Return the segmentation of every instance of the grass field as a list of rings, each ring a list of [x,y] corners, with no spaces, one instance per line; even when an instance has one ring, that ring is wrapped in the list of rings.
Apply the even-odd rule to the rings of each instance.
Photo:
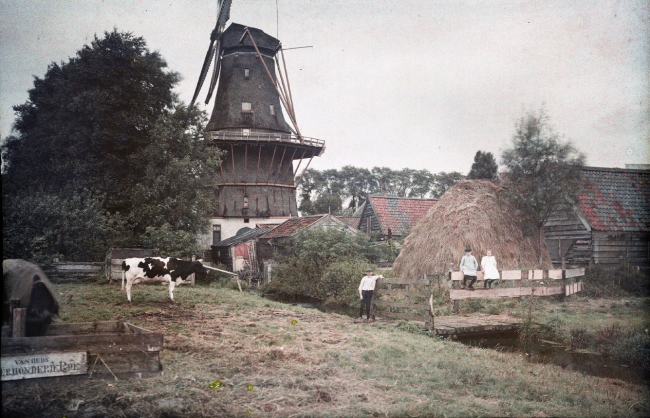
[[[350,416],[417,417],[444,416],[649,416],[648,388],[613,379],[591,377],[550,365],[529,363],[519,356],[466,346],[420,333],[416,327],[399,321],[378,321],[374,323],[355,323],[351,318],[269,301],[256,295],[211,286],[181,287],[175,292],[176,303],[168,303],[166,287],[152,285],[134,287],[132,304],[128,305],[118,286],[101,284],[57,284],[55,289],[62,304],[60,322],[103,321],[121,319],[165,335],[165,348],[161,355],[165,375],[149,379],[112,381],[89,378],[86,383],[3,391],[3,416],[89,417],[262,416],[346,417]],[[577,321],[583,306],[568,302],[557,308],[546,302],[535,309],[541,315],[569,315]],[[628,321],[644,323],[643,310],[634,315],[621,301],[588,302],[611,312],[611,303],[622,303]],[[600,326],[619,317],[596,317],[590,308],[584,326]],[[505,309],[526,312],[524,303]]]

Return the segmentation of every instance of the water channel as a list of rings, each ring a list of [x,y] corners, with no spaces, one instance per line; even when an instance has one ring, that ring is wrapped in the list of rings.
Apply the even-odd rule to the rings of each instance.
[[[569,350],[564,346],[548,342],[530,342],[519,339],[516,331],[488,334],[476,336],[460,337],[455,340],[468,346],[495,350],[515,356],[520,356],[532,363],[540,363],[557,365],[566,370],[571,370],[598,377],[620,379],[635,384],[647,384],[650,380],[650,371],[642,369],[636,365],[624,363],[596,353]],[[307,298],[297,298],[274,295],[264,295],[270,300],[322,311],[326,313],[336,313],[357,319],[359,313],[358,308],[325,303]]]

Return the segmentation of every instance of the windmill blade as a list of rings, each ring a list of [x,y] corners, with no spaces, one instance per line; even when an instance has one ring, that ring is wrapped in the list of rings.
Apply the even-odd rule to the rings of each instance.
[[[232,0],[221,0],[219,5],[219,9],[217,19],[217,24],[216,26],[219,30],[219,34],[222,32],[226,24],[230,17],[230,11]]]
[[[211,40],[203,65],[197,85],[191,102],[190,106],[193,106],[200,91],[210,66],[213,57],[214,51],[214,41]]]
[[[232,0],[219,0],[218,7],[217,21],[214,29],[211,34],[210,40],[210,45],[208,49],[196,88],[190,106],[193,106],[205,80],[214,54],[217,61],[219,60],[220,54],[219,47],[215,48],[215,42],[218,42],[224,29],[226,24],[230,17],[230,11]],[[213,75],[213,83],[216,83],[215,74],[218,79],[218,69],[220,63],[216,61],[215,66],[215,72]],[[209,96],[210,98],[215,87],[211,85]],[[209,97],[206,103],[209,101]]]
[[[221,63],[221,44],[219,40],[217,40],[217,44],[215,48],[214,56],[215,58],[215,63],[207,97],[206,96],[205,104],[208,104],[214,92],[215,87],[219,76]]]

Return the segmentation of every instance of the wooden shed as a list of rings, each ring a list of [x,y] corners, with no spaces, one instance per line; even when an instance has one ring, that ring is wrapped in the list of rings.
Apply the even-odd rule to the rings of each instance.
[[[254,272],[259,272],[259,267],[257,263],[256,248],[257,238],[267,232],[271,231],[273,227],[262,226],[257,228],[242,231],[235,236],[219,242],[211,246],[212,250],[211,259],[217,263],[223,264],[231,271],[239,271],[248,268]]]
[[[106,275],[110,283],[114,280],[121,281],[121,264],[124,259],[135,257],[149,257],[157,255],[159,249],[141,248],[111,248],[107,253],[105,261],[105,267]]]
[[[552,215],[543,229],[550,257],[555,267],[562,267],[562,262],[568,268],[599,264],[608,269],[637,267],[650,273],[650,170],[586,167],[582,171],[583,182],[579,194],[579,204],[573,207],[566,207]]]

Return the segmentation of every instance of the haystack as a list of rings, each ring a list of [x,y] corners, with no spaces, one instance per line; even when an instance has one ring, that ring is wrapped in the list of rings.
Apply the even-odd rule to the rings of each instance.
[[[414,226],[393,266],[393,271],[403,278],[415,278],[424,274],[447,273],[451,264],[456,271],[466,248],[470,246],[478,263],[489,249],[496,258],[499,270],[540,268],[537,233],[532,236],[524,236],[514,210],[504,200],[504,188],[497,183],[486,180],[461,181],[447,191],[420,221]],[[551,263],[544,241],[542,244],[543,268],[551,268]]]

